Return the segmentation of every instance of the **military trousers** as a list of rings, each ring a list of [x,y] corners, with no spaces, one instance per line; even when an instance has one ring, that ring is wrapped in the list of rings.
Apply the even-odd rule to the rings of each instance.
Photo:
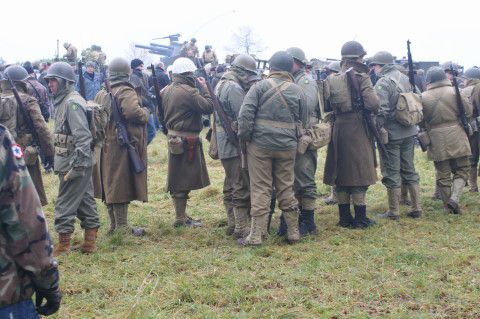
[[[478,166],[480,155],[480,145],[479,147],[480,139],[480,134],[479,132],[475,132],[472,136],[469,137],[469,141],[471,149],[472,154],[471,159],[471,167],[477,168],[476,167]]]
[[[240,157],[233,157],[235,158],[222,159],[221,162],[225,172],[225,176],[223,190],[224,203],[226,207],[232,207],[245,208],[250,206],[250,198],[249,183],[248,172],[244,169],[241,168],[241,162]]]
[[[468,181],[470,166],[470,156],[435,162],[434,163],[436,171],[436,184],[441,187],[452,187],[452,181],[459,178],[463,179],[466,183]]]
[[[294,170],[296,149],[281,151],[275,151],[261,148],[250,142],[247,147],[247,156],[250,181],[251,199],[251,208],[250,215],[255,218],[270,213],[270,208],[272,193],[272,185],[276,186],[275,187],[279,208],[283,211],[297,210],[298,202],[295,197],[293,189],[294,179]]]
[[[404,185],[411,185],[419,183],[419,176],[415,169],[414,162],[414,150],[415,146],[414,137],[413,136],[402,139],[394,140],[385,145],[388,156],[388,161],[383,155],[381,158],[382,162],[381,169],[383,178],[382,179],[382,183],[388,188],[400,188],[403,182]]]
[[[315,210],[315,201],[317,197],[317,192],[316,188],[315,175],[317,167],[317,151],[312,151],[308,150],[303,154],[296,153],[294,174],[295,172],[294,189],[295,195],[302,209],[307,210]]]
[[[65,174],[59,174],[60,185],[54,213],[55,223],[55,228],[58,233],[72,233],[74,230],[75,219],[76,217],[81,221],[80,226],[84,229],[98,228],[100,224],[99,218],[93,192],[92,171],[92,167],[85,168],[85,175],[72,180],[64,181]]]

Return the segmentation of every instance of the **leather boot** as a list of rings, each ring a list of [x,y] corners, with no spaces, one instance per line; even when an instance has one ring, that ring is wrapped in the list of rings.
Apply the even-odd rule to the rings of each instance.
[[[387,188],[388,197],[389,209],[388,211],[382,214],[378,214],[377,216],[381,218],[387,218],[393,220],[398,220],[400,216],[399,205],[401,193],[401,188]]]
[[[447,208],[447,204],[450,198],[451,194],[451,187],[438,186],[439,194],[441,198],[445,208],[449,213],[451,211]]]
[[[195,220],[187,215],[186,213],[187,199],[185,198],[173,198],[174,208],[175,206],[176,219],[174,225],[174,227],[182,227],[182,226],[194,228],[203,226],[202,225],[201,220]]]
[[[477,167],[476,166],[470,168],[469,183],[470,187],[469,191],[472,192],[479,192],[477,181],[478,173]]]
[[[111,204],[107,205],[107,210],[109,217],[110,224],[110,228],[108,232],[108,234],[111,234],[115,232],[117,226],[116,223],[115,215],[114,213],[113,206],[114,205]]]
[[[143,228],[135,227],[130,227],[128,224],[128,203],[123,203],[119,204],[113,204],[113,209],[115,217],[116,223],[118,229],[126,229],[131,232],[132,235],[138,237],[142,237],[145,235],[145,231]]]
[[[352,228],[353,226],[354,220],[350,210],[350,204],[340,204],[338,205],[339,211],[339,221],[336,226],[347,228]]]
[[[277,234],[279,236],[286,236],[287,232],[287,225],[285,221],[285,218],[283,212],[282,212],[279,218],[279,228]]]
[[[400,205],[409,206],[413,205],[412,204],[411,200],[409,198],[409,185],[406,185],[402,184],[401,189]],[[410,195],[411,197],[413,196],[411,195]]]
[[[248,236],[237,240],[238,245],[243,246],[258,246],[262,244],[262,234],[266,226],[267,221],[268,217],[268,214],[265,214],[261,216],[251,216],[251,225],[250,232]]]
[[[54,256],[58,256],[64,254],[69,254],[71,250],[70,244],[72,233],[59,233],[58,245],[54,248]]]
[[[300,234],[301,236],[305,236],[309,234],[314,235],[318,234],[318,233],[314,218],[314,210],[301,210],[299,218],[299,228]]]
[[[354,206],[355,215],[354,222],[354,228],[366,228],[375,225],[376,223],[374,220],[370,219],[366,216],[366,208],[365,204],[360,206]]]
[[[96,248],[96,241],[98,228],[92,228],[90,229],[85,229],[84,232],[84,241],[81,247],[80,246],[80,251],[83,253],[91,253],[95,252]]]
[[[412,218],[420,218],[422,214],[421,201],[420,189],[418,184],[410,184],[412,185],[408,185],[408,192],[410,193],[412,204],[412,211],[411,211],[406,215]]]
[[[331,187],[331,192],[329,196],[322,199],[326,205],[333,205],[337,204],[336,187],[334,186]]]
[[[456,178],[453,182],[452,190],[451,192],[451,196],[447,203],[447,206],[453,214],[461,214],[461,212],[459,204],[459,198],[462,193],[465,186],[465,181],[461,178]]]
[[[227,236],[229,236],[233,235],[235,228],[235,220],[234,209],[232,206],[226,205],[225,205],[227,217],[227,228],[226,232]]]
[[[233,209],[235,220],[235,224],[234,228],[233,237],[236,239],[244,238],[249,235],[250,229],[248,222],[248,208],[244,207],[236,207]]]
[[[287,229],[287,243],[292,244],[299,241],[300,239],[299,226],[298,228],[299,222],[298,224],[299,216],[299,210],[300,209],[296,208],[291,210],[282,212],[284,216]]]

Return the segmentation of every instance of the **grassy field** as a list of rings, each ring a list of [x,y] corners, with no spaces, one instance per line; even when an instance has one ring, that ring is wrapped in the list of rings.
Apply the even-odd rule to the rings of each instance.
[[[167,159],[165,137],[159,135],[149,147],[149,202],[130,204],[130,220],[133,225],[146,227],[148,234],[143,238],[134,238],[125,234],[107,235],[108,225],[105,206],[97,202],[102,221],[97,252],[86,256],[77,252],[59,258],[63,304],[56,318],[374,318],[480,318],[480,233],[479,194],[464,193],[462,197],[463,216],[445,215],[440,202],[429,200],[434,184],[433,164],[418,150],[416,161],[417,168],[421,175],[424,215],[419,221],[406,218],[407,207],[403,207],[401,221],[379,221],[377,226],[367,230],[347,230],[336,227],[338,209],[318,203],[316,219],[320,235],[304,239],[297,245],[289,246],[274,234],[260,248],[239,248],[232,239],[225,235],[225,215],[222,202],[223,170],[219,161],[207,160],[211,181],[211,187],[192,192],[188,207],[188,214],[203,219],[205,227],[197,229],[173,229],[174,214],[169,194],[164,191]],[[372,216],[387,209],[386,193],[380,182],[368,191],[368,210]],[[57,238],[53,230],[53,210],[57,189],[57,176],[49,175],[44,178],[50,203],[45,210],[55,242]],[[318,194],[327,194],[328,188],[321,183],[325,150],[319,155]],[[80,242],[83,236],[77,222],[74,242]],[[278,224],[278,209],[273,220],[274,229]]]

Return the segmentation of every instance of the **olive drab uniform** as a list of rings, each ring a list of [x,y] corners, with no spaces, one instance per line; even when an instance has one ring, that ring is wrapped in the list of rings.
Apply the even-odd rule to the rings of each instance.
[[[311,222],[305,225],[313,225],[306,231],[311,232],[315,232],[313,219],[313,215],[315,208],[316,196],[317,198],[315,176],[317,165],[317,150],[313,150],[307,149],[304,154],[297,153],[295,161],[295,176],[294,187],[295,195],[299,203],[300,213],[300,227],[301,232],[303,219],[310,218]],[[315,81],[306,73],[304,69],[302,69],[293,74],[294,79],[296,84],[302,88],[306,98],[306,107],[308,114],[308,120],[305,129],[308,129],[319,122],[320,116],[319,91],[318,87]]]
[[[473,110],[473,115],[471,121],[471,125],[473,129],[473,135],[469,136],[469,140],[472,154],[471,161],[471,165],[469,177],[469,184],[471,192],[478,192],[478,185],[477,180],[478,172],[478,168],[480,153],[480,138],[478,117],[480,116],[479,110],[480,106],[480,79],[467,79],[465,82],[465,87],[462,91],[462,95],[466,96],[472,104]]]
[[[22,150],[15,142],[12,136],[4,126],[0,125],[0,247],[0,318],[18,318],[13,307],[22,309],[24,314],[29,310],[36,315],[35,308],[31,300],[33,293],[41,289],[50,290],[58,290],[59,279],[56,261],[52,257],[52,246],[48,232],[45,217],[42,211],[40,201],[24,164]]]
[[[248,212],[250,204],[250,196],[248,174],[241,166],[241,159],[236,146],[229,140],[217,113],[215,111],[215,120],[216,138],[219,158],[225,171],[225,177],[223,190],[224,198],[224,204],[226,208],[229,223],[229,227],[233,227],[233,234],[235,238],[242,238],[248,235],[249,230],[248,219]],[[246,93],[237,74],[237,68],[224,74],[216,87],[216,94],[226,114],[232,122],[237,121],[238,115]]]
[[[379,105],[379,100],[374,90],[368,74],[369,69],[365,64],[346,58],[342,63],[341,73],[329,75],[325,81],[324,94],[325,100],[333,112],[334,120],[332,136],[332,140],[328,147],[324,175],[324,183],[336,187],[340,218],[339,225],[343,227],[365,227],[370,225],[372,221],[366,218],[366,209],[365,196],[369,186],[375,184],[377,179],[375,165],[375,152],[372,139],[368,131],[360,109],[352,102],[351,86],[348,82],[346,72],[351,68],[358,81],[365,108],[372,112],[377,112]],[[355,220],[353,220],[350,211],[350,204],[352,200],[355,211]]]
[[[459,198],[468,179],[470,163],[471,150],[467,135],[463,128],[459,118],[459,111],[456,99],[455,91],[448,79],[444,79],[427,84],[427,90],[422,93],[422,101],[424,117],[424,124],[426,128],[431,142],[427,152],[428,159],[434,162],[436,170],[436,184],[438,185],[441,197],[444,204],[453,213],[459,213],[460,211],[458,206]],[[472,113],[472,105],[467,98],[462,97],[463,103],[467,117],[471,117]]]
[[[55,96],[55,119],[54,134],[55,158],[54,171],[59,177],[59,192],[55,207],[55,229],[60,234],[71,234],[74,230],[75,217],[80,218],[82,229],[97,229],[100,225],[95,201],[93,196],[92,169],[95,160],[92,148],[92,136],[86,114],[86,102],[79,93],[75,91],[72,84]]]
[[[380,216],[392,219],[398,219],[400,213],[399,208],[401,196],[401,188],[402,184],[406,185],[412,198],[413,210],[407,215],[411,217],[420,217],[421,213],[419,182],[419,176],[415,169],[414,162],[415,136],[417,133],[416,125],[409,126],[405,126],[399,123],[395,118],[396,105],[399,98],[400,93],[412,92],[412,89],[408,77],[402,73],[391,64],[386,64],[380,70],[377,81],[374,88],[380,101],[380,108],[378,114],[377,121],[388,133],[388,142],[385,146],[388,156],[388,161],[382,154],[382,182],[387,189],[388,193],[389,210]]]
[[[307,123],[308,113],[306,107],[306,99],[302,89],[295,83],[290,73],[286,71],[271,71],[268,79],[255,83],[249,90],[242,104],[238,120],[239,137],[249,142],[247,146],[247,158],[250,181],[251,199],[251,228],[250,233],[242,244],[253,245],[258,245],[262,243],[262,236],[266,231],[268,214],[270,210],[272,184],[276,189],[279,206],[284,215],[287,228],[287,241],[294,242],[299,240],[298,219],[299,212],[298,203],[293,192],[295,156],[297,152],[298,132],[297,128],[300,123],[304,128]],[[288,59],[279,55],[281,59]]]
[[[45,158],[53,159],[54,151],[52,141],[52,136],[43,117],[39,106],[37,100],[27,95],[25,87],[21,84],[16,86],[24,106],[25,113],[21,111],[8,82],[4,80],[1,84],[0,107],[0,123],[6,126],[12,133],[15,139],[25,152],[25,162],[43,207],[48,203],[43,183],[40,166],[39,153],[39,147]],[[33,134],[27,124],[27,119],[24,118],[24,114],[28,114],[36,134],[38,137],[38,141],[34,141]]]

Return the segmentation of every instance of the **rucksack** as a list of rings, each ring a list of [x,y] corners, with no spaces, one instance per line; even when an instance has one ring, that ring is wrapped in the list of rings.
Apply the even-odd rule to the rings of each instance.
[[[87,118],[91,134],[92,134],[92,147],[98,146],[102,145],[105,139],[105,135],[106,129],[108,122],[108,117],[109,115],[106,107],[98,104],[92,101],[87,101]]]
[[[11,133],[14,139],[18,138],[17,137],[17,120],[18,114],[17,103],[13,94],[11,95],[2,95],[0,102],[0,124],[4,125]]]
[[[397,86],[399,92],[399,96],[395,107],[394,116],[395,120],[400,124],[404,126],[411,126],[416,125],[423,121],[423,108],[421,99],[420,95],[413,92],[404,92],[408,88],[402,88],[399,83],[399,82],[392,78],[390,78]]]

